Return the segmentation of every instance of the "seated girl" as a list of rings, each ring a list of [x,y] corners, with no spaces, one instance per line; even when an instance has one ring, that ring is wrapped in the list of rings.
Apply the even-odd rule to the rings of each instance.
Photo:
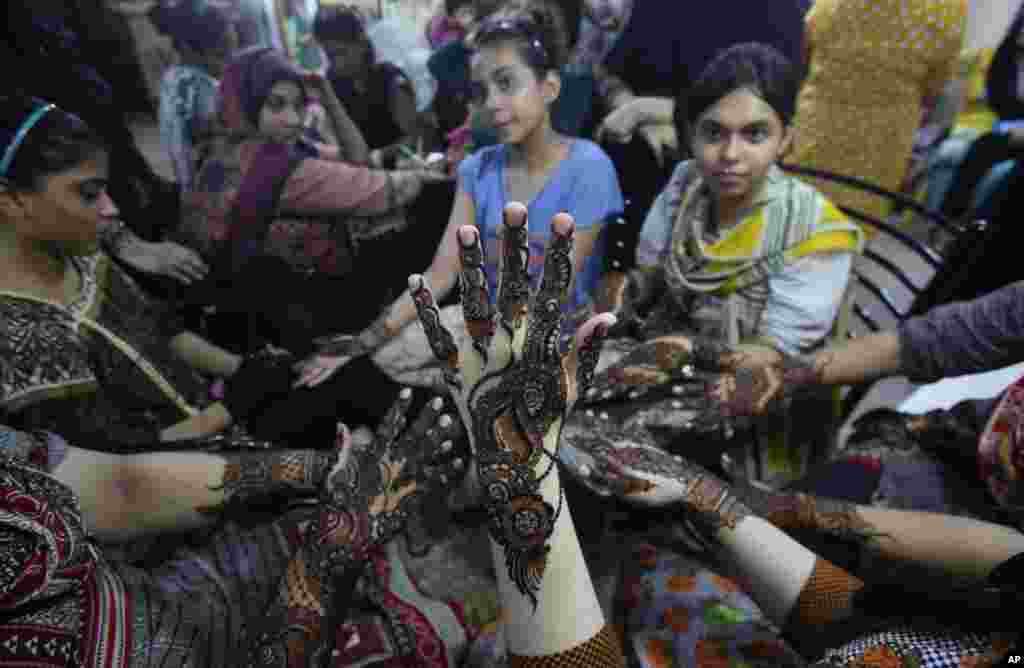
[[[222,312],[236,314],[249,338],[258,336],[296,352],[307,349],[314,335],[340,331],[355,331],[369,323],[388,296],[371,277],[353,291],[353,272],[361,243],[396,233],[407,225],[403,206],[418,196],[425,183],[445,180],[445,176],[423,170],[387,172],[363,168],[369,158],[366,144],[323,77],[301,73],[275,51],[257,48],[240,53],[229,65],[221,84],[221,103],[215,135],[201,147],[193,188],[185,194],[179,240],[200,252],[211,266],[211,282],[194,292],[194,300],[214,304]],[[310,141],[303,131],[308,87],[316,87],[328,110],[341,145],[327,146]],[[225,343],[249,345],[226,334]],[[347,309],[336,308],[339,297],[345,296]]]
[[[428,281],[443,299],[454,287],[458,274],[458,258],[453,252],[455,232],[463,225],[476,225],[483,240],[484,265],[477,284],[462,287],[467,291],[497,285],[497,268],[502,246],[501,221],[506,203],[515,201],[527,202],[530,215],[529,246],[535,253],[550,236],[542,222],[563,211],[572,214],[578,225],[575,279],[563,333],[570,333],[591,314],[604,253],[601,233],[607,219],[621,210],[623,205],[614,168],[601,150],[590,141],[565,137],[551,128],[551,108],[560,93],[559,70],[565,55],[565,39],[557,32],[553,9],[537,9],[499,14],[482,23],[474,37],[473,77],[478,106],[491,117],[503,143],[482,150],[463,162],[458,171],[458,191],[449,223],[426,276]],[[429,385],[434,374],[430,351],[419,326],[405,327],[416,318],[413,302],[407,292],[384,311],[374,324],[357,337],[342,337],[323,351],[336,355],[313,372],[320,377],[352,356],[373,353],[376,363],[404,384]],[[538,281],[541,267],[538,263],[530,267],[531,281]],[[459,309],[445,309],[445,318],[460,318]]]
[[[370,159],[374,165],[388,164],[393,166],[401,155],[397,148],[402,145],[416,145],[421,138],[428,142],[428,146],[437,144],[429,135],[425,122],[418,112],[415,88],[406,73],[392,63],[379,61],[362,19],[353,8],[343,7],[322,7],[317,14],[313,30],[317,40],[329,58],[328,78],[337,96],[371,150]]]
[[[494,13],[517,12],[532,6],[550,14],[565,37],[566,58],[560,69],[561,91],[559,98],[552,106],[552,124],[556,131],[572,137],[587,136],[595,123],[593,99],[595,88],[594,63],[579,59],[578,44],[581,26],[581,3],[552,0],[519,0],[505,3],[484,2],[478,4],[475,22],[477,26]],[[435,52],[427,63],[438,84],[438,93],[433,103],[440,127],[448,136],[450,143],[469,144],[476,148],[498,144],[502,141],[488,122],[486,115],[473,114],[471,62],[473,51],[467,40],[450,43]]]
[[[689,90],[676,98],[676,121],[680,135],[689,138],[694,159],[679,164],[667,188],[659,195],[642,228],[633,270],[626,243],[610,248],[611,270],[603,284],[601,308],[620,313],[620,330],[642,341],[680,332],[742,347],[742,363],[776,359],[780,352],[810,351],[823,344],[835,324],[850,274],[853,257],[862,247],[862,233],[816,190],[783,173],[775,164],[789,148],[798,79],[790,61],[770,47],[753,43],[734,46],[717,55]],[[623,419],[687,422],[672,402],[635,404],[625,396],[611,408]],[[613,371],[628,383],[642,381],[641,358],[654,348],[645,347],[621,361]],[[604,363],[611,364],[638,345],[629,338],[612,345]]]

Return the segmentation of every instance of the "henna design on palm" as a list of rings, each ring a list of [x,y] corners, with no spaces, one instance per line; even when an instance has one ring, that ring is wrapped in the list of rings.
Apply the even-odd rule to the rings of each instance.
[[[559,344],[563,309],[573,277],[573,229],[571,218],[559,216],[552,221],[552,236],[546,250],[543,278],[535,294],[529,299],[528,252],[525,242],[525,207],[511,204],[506,210],[503,238],[507,240],[501,271],[498,302],[502,327],[496,331],[480,329],[478,322],[488,295],[463,291],[463,306],[472,345],[452,355],[454,338],[432,316],[436,307],[431,291],[420,275],[409,278],[420,317],[432,324],[424,324],[434,352],[459,381],[447,382],[470,428],[477,474],[489,517],[489,534],[504,551],[508,575],[521,594],[535,605],[547,563],[549,538],[561,513],[562,496],[550,501],[543,496],[540,483],[554,467],[561,423],[578,396],[590,384],[604,338],[615,319],[610,315],[596,316],[580,328],[573,348],[563,356]],[[479,239],[474,227],[464,227],[458,232],[464,272],[477,266]]]
[[[849,501],[813,496],[801,493],[785,493],[762,489],[746,483],[738,483],[735,488],[746,504],[756,513],[774,525],[784,530],[808,530],[821,532],[841,540],[868,547],[879,538],[887,535],[865,519],[860,513],[857,505]]]
[[[674,335],[659,338],[639,345],[624,357],[601,374],[586,397],[585,403],[589,404],[626,397],[635,398],[656,390],[660,387],[675,383],[687,383],[698,384],[711,372],[718,373],[733,368],[742,362],[743,354],[725,344],[705,339]]]
[[[751,417],[782,409],[785,399],[806,387],[820,383],[829,355],[814,361],[784,354],[781,364],[752,368],[741,368],[732,373],[721,376],[709,385],[708,393],[711,402],[720,406],[723,414],[732,417]]]
[[[368,445],[351,445],[335,469],[330,473],[322,491],[318,531],[313,533],[317,567],[321,573],[333,575],[357,564],[369,550],[386,542],[404,530],[412,514],[432,487],[452,483],[465,469],[465,462],[451,457],[453,440],[457,438],[461,430],[459,421],[441,412],[445,403],[439,397],[428,403],[414,423],[407,428],[407,414],[412,398],[411,390],[405,389],[378,427],[375,439]]]
[[[197,506],[196,511],[203,514],[219,513],[229,510],[243,510],[254,504],[267,504],[290,498],[317,495],[328,472],[337,464],[338,452],[307,450],[261,451],[257,450],[225,454],[221,455],[227,460],[221,485],[213,488],[224,491],[223,501],[218,506]]]
[[[563,433],[566,448],[571,450],[576,464],[565,467],[585,485],[602,496],[614,496],[630,503],[651,507],[681,506],[704,526],[714,531],[724,526],[733,527],[750,512],[739,496],[723,481],[699,465],[651,445],[649,436],[641,430],[616,425],[604,416],[588,412],[575,415]]]
[[[646,410],[641,420],[647,427],[673,434],[699,433],[722,433],[728,439],[735,430],[735,421],[722,402],[709,390],[720,375],[699,368],[695,363],[698,353],[704,357],[703,364],[713,357],[717,360],[716,365],[734,363],[742,357],[729,348],[681,336],[668,336],[640,345],[595,378],[584,403],[599,410],[604,403],[627,400],[645,402],[652,409],[661,405],[661,410],[653,412],[657,421],[652,423]]]

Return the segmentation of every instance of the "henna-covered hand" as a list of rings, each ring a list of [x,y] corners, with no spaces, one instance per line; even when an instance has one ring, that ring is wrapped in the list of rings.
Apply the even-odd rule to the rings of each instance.
[[[527,269],[529,257],[526,241],[526,209],[521,205],[511,205],[505,210],[504,248],[497,308],[492,307],[483,277],[481,240],[475,227],[462,227],[458,233],[462,262],[462,305],[470,341],[461,351],[442,323],[431,291],[420,276],[410,277],[410,287],[422,324],[436,357],[443,363],[445,379],[470,429],[478,480],[488,512],[490,537],[503,549],[510,579],[522,594],[535,604],[547,561],[548,541],[554,530],[562,504],[561,492],[548,489],[541,483],[553,471],[562,420],[591,381],[601,345],[614,318],[607,314],[594,317],[580,328],[571,351],[564,355],[559,346],[563,312],[573,275],[573,222],[564,213],[552,220],[552,235],[547,247],[542,282],[531,299]]]
[[[740,481],[730,485],[703,468],[678,455],[673,455],[651,445],[642,431],[618,426],[606,417],[589,410],[574,416],[564,429],[561,458],[566,470],[592,491],[603,496],[612,496],[637,505],[648,507],[680,506],[704,529],[717,530],[723,527],[734,528],[745,516],[756,515],[784,530],[807,530],[819,532],[861,545],[870,546],[883,534],[860,514],[857,505],[846,501],[793,493],[774,492]]]
[[[439,397],[430,401],[410,427],[406,424],[413,392],[405,388],[379,426],[374,440],[368,445],[353,444],[342,454],[338,465],[329,475],[321,493],[318,531],[311,533],[313,553],[320,572],[326,575],[336,574],[354,566],[373,548],[386,542],[402,531],[421,500],[435,487],[453,485],[466,469],[466,463],[453,454],[453,442],[461,433],[461,423],[450,415],[441,414],[445,402]]]
[[[635,422],[642,422],[644,427],[678,435],[695,432],[724,434],[729,438],[736,427],[735,422],[714,395],[709,392],[710,383],[718,379],[718,375],[705,370],[731,367],[741,362],[742,356],[727,346],[706,340],[679,336],[667,336],[642,344],[599,374],[581,402],[586,407],[601,410],[607,404],[614,404],[623,400],[642,401],[652,409],[637,413]],[[652,410],[660,405],[661,410]]]
[[[709,384],[708,391],[710,402],[719,406],[722,414],[731,417],[752,417],[780,410],[784,400],[803,389],[820,383],[824,367],[827,363],[827,357],[810,359],[785,355],[781,362],[773,365],[739,369],[719,377]]]
[[[734,350],[728,345],[706,339],[681,336],[666,336],[643,343],[596,377],[593,385],[582,400],[583,405],[587,405],[624,397],[637,398],[650,392],[665,389],[672,384],[703,385],[704,380],[710,378],[709,372],[719,373],[736,367],[743,361],[742,353]]]
[[[588,410],[574,415],[563,431],[563,448],[561,459],[566,469],[584,485],[602,496],[613,496],[634,504],[649,507],[679,506],[697,519],[702,526],[717,529],[724,526],[733,527],[751,511],[726,483],[705,469],[677,455],[673,455],[650,444],[650,438],[641,430],[618,427],[605,417]]]

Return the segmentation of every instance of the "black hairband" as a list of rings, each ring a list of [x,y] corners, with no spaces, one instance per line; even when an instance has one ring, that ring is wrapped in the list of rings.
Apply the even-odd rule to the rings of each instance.
[[[478,29],[476,38],[477,42],[482,38],[503,34],[515,35],[524,39],[530,47],[540,58],[540,66],[547,67],[551,64],[547,50],[536,35],[536,25],[528,19],[518,18],[516,19],[494,19],[487,21]]]

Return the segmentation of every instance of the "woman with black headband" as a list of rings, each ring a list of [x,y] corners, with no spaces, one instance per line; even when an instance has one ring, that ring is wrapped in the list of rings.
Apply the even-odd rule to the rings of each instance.
[[[459,426],[437,397],[413,420],[411,391],[400,392],[376,437],[358,442],[332,420],[329,439],[303,433],[305,449],[278,450],[236,431],[200,443],[186,438],[218,430],[228,415],[238,418],[290,387],[290,366],[271,353],[241,360],[182,330],[95,247],[98,223],[118,213],[106,192],[107,157],[100,141],[80,120],[31,97],[1,97],[0,106],[0,404],[4,416],[0,436],[0,665],[64,665],[293,666],[321,665],[340,635],[326,632],[325,622],[340,629],[340,605],[350,600],[332,585],[360,574],[367,564],[389,569],[376,549],[402,530],[427,491],[454,478],[465,467],[452,444]],[[448,643],[466,635],[453,609],[416,593],[393,593],[391,580],[373,575],[368,588],[418,619],[415,628],[362,606],[350,619],[364,637],[342,645],[350,663],[384,645],[400,649],[439,638],[437,628],[452,631]],[[169,540],[174,556],[151,572],[105,558],[91,538],[117,543],[156,533],[182,532],[222,523],[208,538],[192,534],[194,550]],[[224,402],[213,403],[203,397],[195,368],[231,376]]]

